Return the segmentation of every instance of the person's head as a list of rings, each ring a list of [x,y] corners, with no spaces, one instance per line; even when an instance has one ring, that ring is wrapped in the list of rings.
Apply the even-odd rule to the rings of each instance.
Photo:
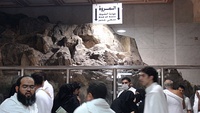
[[[48,80],[47,79],[47,74],[44,72],[39,72],[41,76],[43,76],[44,81]]]
[[[122,78],[121,83],[122,81],[122,89],[125,90],[126,90],[131,87],[131,79],[127,77],[123,77],[125,78]]]
[[[185,88],[183,85],[179,85],[178,88],[179,91],[183,94],[184,94]]]
[[[105,84],[103,82],[99,81],[94,81],[90,83],[87,89],[87,101],[93,100],[94,99],[101,98],[105,99],[107,95],[107,88]]]
[[[71,84],[63,84],[59,89],[59,91],[57,95],[57,98],[59,98],[59,100],[64,100],[66,96],[70,96],[73,95],[73,89]]]
[[[16,85],[15,89],[17,93],[17,97],[18,101],[22,103],[22,104],[26,106],[30,106],[35,103],[36,99],[35,94],[35,84],[34,79],[30,76],[26,75],[21,77],[16,81]]]
[[[147,66],[143,68],[142,68],[139,73],[139,79],[142,85],[146,87],[147,87],[153,83],[154,82],[158,82],[158,74],[156,70],[152,67],[148,66]]]
[[[81,87],[80,83],[76,82],[72,82],[71,84],[73,89],[73,94],[78,95],[79,94],[79,90]]]
[[[44,80],[43,75],[43,73],[41,72],[38,72],[31,74],[31,77],[34,79],[36,87],[39,88],[39,87],[43,87]]]
[[[166,79],[164,82],[164,87],[167,89],[173,88],[173,81],[169,79]]]

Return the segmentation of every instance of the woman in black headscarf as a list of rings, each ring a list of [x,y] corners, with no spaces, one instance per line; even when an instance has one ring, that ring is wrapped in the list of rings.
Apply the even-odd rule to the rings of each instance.
[[[65,84],[61,86],[58,93],[54,99],[53,107],[52,109],[52,113],[56,113],[56,110],[63,109],[66,111],[68,112],[66,113],[73,113],[74,110],[80,105],[79,100],[78,100],[76,95],[73,94],[74,90],[74,88],[73,84]]]
[[[128,90],[126,90],[122,92],[119,97],[114,100],[111,105],[111,109],[112,109],[117,113],[135,113],[133,112],[137,111],[137,107],[135,103],[134,104],[134,99],[135,97],[133,92]]]

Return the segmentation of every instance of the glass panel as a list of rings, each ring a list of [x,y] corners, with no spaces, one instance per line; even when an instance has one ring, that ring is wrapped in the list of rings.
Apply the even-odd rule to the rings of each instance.
[[[9,93],[10,91],[12,86],[20,76],[20,70],[0,70],[0,104],[5,98],[9,97]]]
[[[137,75],[138,73],[138,69],[125,69],[121,70],[123,69],[118,69],[117,74],[117,95],[122,89],[122,79],[125,77],[127,77],[131,79],[131,86],[135,88],[141,88],[142,87],[139,82],[139,76]]]
[[[54,89],[54,95],[56,95],[59,90],[60,86],[67,82],[67,71],[65,70],[25,70],[24,73],[24,75],[30,75],[34,73],[35,72],[42,72],[46,73],[47,77],[46,75],[46,78],[51,85],[52,83],[52,85]]]
[[[169,69],[164,69],[164,78],[166,79],[168,78],[172,80],[174,84],[173,84],[175,89],[177,89],[179,85],[183,85],[185,87],[184,94],[185,96],[189,97],[192,105],[193,105],[194,101],[194,97],[196,90],[200,90],[199,79],[199,77],[200,69],[196,68],[197,69],[176,69],[171,68]]]
[[[96,80],[103,81],[106,85],[108,90],[108,94],[107,99],[108,103],[111,104],[113,97],[113,83],[112,74],[112,70],[105,70],[101,69],[97,69],[95,70],[70,70],[70,82],[74,82],[75,81],[81,83],[80,95],[79,95],[81,99],[81,102],[85,102],[86,101],[87,89],[88,86],[90,81]]]

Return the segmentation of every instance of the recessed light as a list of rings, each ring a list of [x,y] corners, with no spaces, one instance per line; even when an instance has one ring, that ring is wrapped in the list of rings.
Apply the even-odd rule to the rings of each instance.
[[[125,33],[127,31],[125,30],[117,30],[118,33]]]

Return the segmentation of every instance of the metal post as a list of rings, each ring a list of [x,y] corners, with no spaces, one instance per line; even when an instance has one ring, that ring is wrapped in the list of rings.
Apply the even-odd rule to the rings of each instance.
[[[164,89],[164,70],[165,69],[161,68],[161,84]]]
[[[23,76],[24,76],[24,68],[21,68],[21,72],[20,75]]]
[[[113,71],[113,101],[116,97],[116,85],[117,73],[117,69],[114,68]]]
[[[66,82],[69,83],[70,73],[69,74],[69,69],[67,69],[66,72],[67,73],[66,78]]]

